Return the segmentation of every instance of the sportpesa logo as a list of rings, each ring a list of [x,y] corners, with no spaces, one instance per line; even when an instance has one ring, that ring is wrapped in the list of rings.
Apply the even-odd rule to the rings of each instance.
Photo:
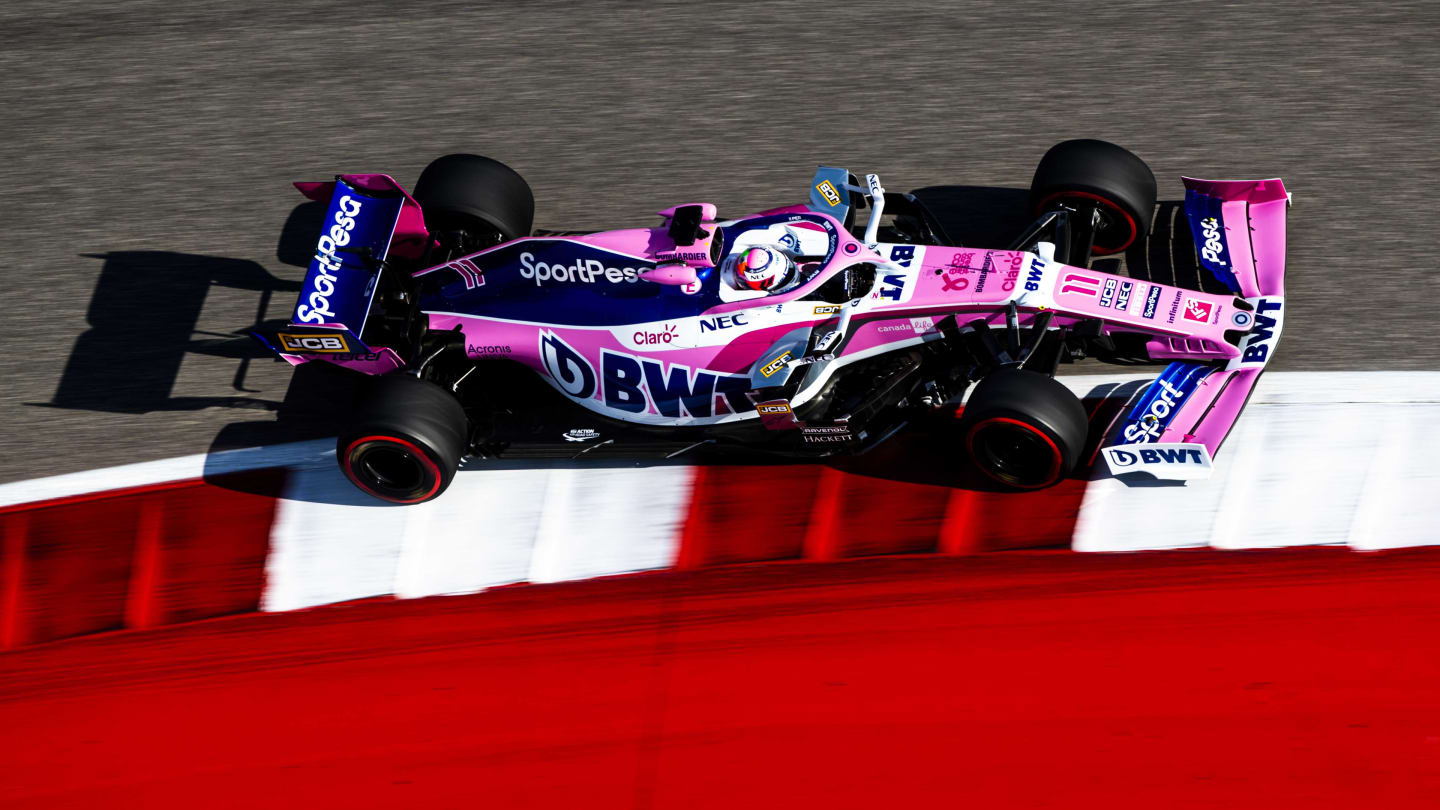
[[[538,262],[533,254],[527,252],[520,255],[521,268],[520,273],[522,277],[534,280],[536,286],[542,286],[545,282],[574,283],[593,283],[597,281],[613,283],[633,283],[637,281],[640,268],[628,267],[608,267],[598,259],[577,259],[571,264]]]
[[[335,254],[337,249],[348,245],[356,222],[355,218],[362,209],[362,203],[346,194],[339,199],[333,222],[328,232],[323,233],[318,241],[315,258],[320,272],[314,277],[314,289],[297,309],[298,322],[321,324],[336,317],[331,308],[330,296],[334,293],[337,280],[335,273],[341,269],[341,263]]]

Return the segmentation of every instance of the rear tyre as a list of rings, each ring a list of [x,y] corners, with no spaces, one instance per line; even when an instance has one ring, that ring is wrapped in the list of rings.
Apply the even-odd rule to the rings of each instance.
[[[349,426],[337,440],[337,458],[343,472],[358,488],[379,499],[402,504],[420,503],[438,497],[451,483],[466,449],[468,422],[457,397],[437,384],[400,373],[374,378],[362,397]]]
[[[427,228],[434,234],[465,230],[473,236],[483,233],[499,237],[491,241],[506,241],[530,235],[535,207],[533,193],[521,175],[499,161],[477,155],[451,154],[437,159],[428,165],[417,180],[413,195],[422,207]]]
[[[1001,369],[990,374],[978,384],[965,408],[960,428],[966,448],[977,467],[989,477],[1007,486],[1019,489],[1038,489],[1055,484],[1074,469],[1081,455],[1088,433],[1087,415],[1078,397],[1055,379],[1035,372],[1018,369]]]
[[[1101,213],[1101,224],[1095,235],[1093,253],[1097,255],[1111,254],[1123,251],[1148,232],[1154,215],[1157,196],[1157,185],[1153,172],[1143,160],[1122,147],[1100,140],[1081,139],[1062,142],[1051,148],[1040,161],[1031,184],[1031,205],[1037,215],[1062,203],[1085,204],[1097,203]]]

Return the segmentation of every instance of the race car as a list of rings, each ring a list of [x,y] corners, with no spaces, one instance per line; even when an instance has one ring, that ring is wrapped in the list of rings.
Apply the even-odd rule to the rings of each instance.
[[[1091,356],[1107,362],[1166,366],[1107,433],[1100,449],[1111,473],[1183,480],[1209,475],[1215,454],[1272,356],[1283,326],[1285,213],[1291,199],[1280,180],[1212,181],[1185,178],[1185,209],[1200,263],[1228,292],[1217,294],[1092,270],[1091,257],[1122,252],[1146,238],[1157,205],[1155,176],[1139,156],[1102,140],[1070,140],[1049,149],[1037,167],[1029,194],[1035,220],[1002,249],[958,244],[916,195],[886,192],[876,174],[861,180],[843,168],[819,167],[805,202],[723,220],[712,203],[685,203],[660,210],[655,226],[596,232],[532,231],[535,198],[521,175],[494,159],[456,153],[431,162],[409,194],[387,174],[341,174],[332,182],[295,183],[304,195],[329,207],[290,325],[256,335],[290,364],[327,362],[370,377],[337,439],[337,461],[352,482],[376,498],[411,505],[440,496],[465,459],[566,455],[598,458],[618,453],[666,458],[740,450],[804,459],[865,452],[920,419],[951,413],[945,437],[958,464],[966,460],[1002,486],[1034,490],[1052,485],[1091,462],[1081,458],[1090,426],[1079,398],[1053,377],[1059,365]]]

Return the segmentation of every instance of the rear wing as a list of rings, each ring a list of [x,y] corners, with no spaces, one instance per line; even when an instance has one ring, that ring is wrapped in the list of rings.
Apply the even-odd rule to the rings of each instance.
[[[1213,470],[1213,458],[1235,424],[1278,344],[1284,318],[1285,220],[1291,197],[1279,179],[1252,181],[1213,181],[1184,178],[1186,190],[1185,209],[1201,264],[1222,283],[1251,305],[1252,326],[1240,343],[1241,354],[1223,367],[1195,362],[1172,362],[1143,393],[1117,426],[1101,451],[1112,474],[1146,473],[1167,481],[1207,478]]]
[[[253,333],[273,351],[292,364],[321,359],[370,373],[383,373],[401,364],[393,350],[371,348],[361,340],[386,258],[393,254],[413,259],[424,252],[429,236],[419,204],[386,174],[339,175],[333,182],[298,182],[294,184],[308,199],[329,203],[314,252],[288,328]]]

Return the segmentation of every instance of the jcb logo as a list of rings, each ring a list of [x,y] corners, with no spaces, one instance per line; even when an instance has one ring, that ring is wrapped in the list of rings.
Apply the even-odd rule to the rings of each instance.
[[[816,186],[816,188],[830,206],[839,206],[841,203],[840,195],[834,185],[828,180],[826,180]]]
[[[766,365],[761,369],[761,373],[764,377],[769,378],[785,367],[792,358],[792,354],[788,351],[783,354]]]
[[[278,336],[284,350],[294,352],[342,353],[347,351],[346,341],[339,336],[304,335],[281,333]]]

